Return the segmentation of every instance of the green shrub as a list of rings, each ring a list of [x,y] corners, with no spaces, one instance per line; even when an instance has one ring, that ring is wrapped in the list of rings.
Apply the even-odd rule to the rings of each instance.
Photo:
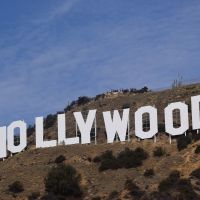
[[[150,198],[147,200],[151,199],[149,200],[181,200],[181,199],[177,197],[178,198],[174,198],[171,193],[167,192],[162,192],[154,191],[156,192],[152,192],[150,195]]]
[[[165,124],[163,123],[159,123],[158,126],[158,132],[165,132]]]
[[[58,164],[64,162],[65,160],[65,156],[61,155],[60,154],[57,158],[56,156],[55,163],[57,163]]]
[[[44,125],[45,129],[52,127],[56,122],[57,118],[57,115],[53,114],[55,115],[50,114],[48,115],[47,115],[46,119],[44,121]]]
[[[106,152],[102,154],[100,160],[101,160],[101,164],[99,168],[99,171],[102,171],[110,169],[117,169],[119,168],[118,164],[117,159],[113,156],[112,151],[106,151]]]
[[[44,194],[46,195],[42,196],[41,200],[67,200],[65,198],[58,196],[55,195],[51,193],[47,194]]]
[[[177,187],[180,192],[179,199],[185,199],[194,200],[199,199],[197,194],[195,192],[189,179],[180,179],[180,180]]]
[[[80,176],[77,172],[76,169],[69,165],[66,165],[62,164],[60,165],[56,165],[58,166],[52,168],[47,175],[47,176],[45,179],[45,188],[48,193],[52,193],[56,195],[71,196],[78,197],[82,196],[83,193],[81,188],[80,185]]]
[[[105,94],[98,94],[100,95],[96,95],[95,100],[96,101],[101,98],[103,98],[101,99],[105,98]]]
[[[147,169],[146,171],[145,169],[144,176],[147,177],[151,177],[155,175],[153,174],[155,174],[153,169]]]
[[[139,187],[134,183],[132,182],[133,181],[128,179],[125,183],[125,189],[129,191],[129,195],[133,197],[133,199],[142,199],[140,198],[144,195],[144,191],[141,191]]]
[[[130,103],[125,103],[122,105],[122,109],[125,109],[130,108]]]
[[[146,86],[144,87],[139,90],[138,89],[138,93],[144,93],[149,92],[148,86],[147,88]]]
[[[192,185],[189,179],[181,179],[180,177],[180,173],[177,171],[173,171],[169,176],[169,177],[162,181],[161,182],[159,185],[158,190],[159,188],[159,192],[166,193],[171,193],[175,192],[176,193],[176,197],[172,199],[194,200],[199,199],[198,195],[197,195],[193,189]]]
[[[93,197],[92,200],[101,200],[101,197],[99,196],[95,197]]]
[[[154,151],[153,152],[154,157],[160,157],[166,154],[165,150],[161,147],[156,147]]]
[[[40,196],[40,192],[32,192],[30,196],[28,196],[28,200],[37,200]]]
[[[77,103],[78,105],[82,105],[87,103],[90,102],[91,99],[89,97],[85,96],[82,96],[78,98]]]
[[[101,160],[100,156],[96,156],[93,158],[93,162],[97,163],[101,162]]]
[[[131,150],[128,148],[127,147],[124,151],[120,152],[117,158],[120,168],[127,168],[138,167],[142,165],[143,160],[145,160],[148,156],[148,154],[141,148],[136,148],[135,150]]]
[[[200,134],[194,133],[192,134],[192,138],[195,142],[200,140]]]
[[[23,185],[20,181],[16,181],[14,182],[10,185],[7,187],[9,187],[9,191],[13,192],[14,193],[19,193],[23,191],[24,191],[24,189]]]
[[[27,136],[28,136],[32,135],[35,131],[35,125],[33,126],[29,125],[27,129]]]
[[[122,89],[122,93],[124,94],[129,93],[129,89]]]
[[[72,101],[64,110],[66,112],[71,110],[77,103],[76,101]]]
[[[140,158],[142,160],[144,160],[148,158],[148,155],[146,151],[143,151],[145,150],[139,147],[137,148],[136,148],[134,152],[136,156]]]
[[[92,162],[92,161],[91,157],[89,157],[87,158],[88,162]]]
[[[134,150],[130,150],[129,148],[125,148],[125,150],[119,153],[117,157],[113,156],[112,151],[107,151],[100,156],[95,158],[94,160],[100,162],[100,165],[99,170],[102,171],[110,169],[128,168],[137,167],[138,167],[142,165],[143,160],[147,159],[148,155],[142,148],[137,148]]]
[[[200,154],[200,145],[198,145],[195,150],[196,155],[197,154]]]
[[[192,140],[190,136],[188,134],[187,136],[183,135],[181,137],[180,135],[177,139],[177,147],[179,151],[183,150],[183,149],[187,148],[188,145],[191,144]]]
[[[160,192],[165,191],[172,187],[176,185],[180,179],[180,172],[175,170],[176,171],[171,172],[168,178],[164,179],[166,180],[161,181],[158,188]]]
[[[108,200],[112,200],[118,198],[119,193],[116,191],[114,191],[110,193],[108,199]]]
[[[191,173],[191,176],[196,177],[194,178],[200,179],[200,168],[199,168],[195,170]]]

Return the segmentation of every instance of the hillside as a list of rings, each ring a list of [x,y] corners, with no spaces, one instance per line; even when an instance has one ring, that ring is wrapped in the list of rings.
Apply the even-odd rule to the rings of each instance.
[[[75,122],[73,116],[73,111],[86,111],[89,109],[97,109],[97,141],[98,145],[93,144],[87,145],[59,146],[60,147],[41,149],[34,149],[34,132],[29,138],[30,147],[25,151],[16,155],[7,158],[4,162],[0,162],[0,199],[4,200],[21,199],[26,199],[33,192],[40,192],[40,196],[43,196],[45,192],[44,179],[51,168],[56,165],[55,160],[59,155],[63,155],[67,159],[63,162],[74,166],[82,176],[81,185],[84,191],[84,199],[112,199],[109,195],[112,193],[117,195],[113,199],[166,199],[167,194],[169,199],[176,199],[175,196],[180,193],[179,186],[177,186],[168,191],[163,192],[164,197],[152,193],[158,190],[158,186],[161,181],[167,178],[173,170],[178,170],[181,175],[181,179],[187,180],[191,184],[196,196],[195,199],[199,199],[200,191],[200,179],[191,175],[192,172],[200,167],[200,154],[195,153],[196,147],[200,145],[200,141],[196,134],[188,130],[188,136],[191,140],[187,147],[180,150],[177,149],[177,138],[172,138],[172,144],[169,144],[168,136],[163,132],[164,118],[163,110],[169,103],[179,101],[185,101],[189,106],[191,96],[200,95],[200,84],[194,84],[157,92],[152,91],[141,93],[132,93],[128,92],[122,93],[114,93],[109,95],[91,99],[90,101],[81,105],[75,105],[66,111],[66,116],[67,134],[70,136],[75,134]],[[122,109],[126,107],[130,107],[131,141],[123,143],[119,142],[112,144],[106,144],[105,139],[105,130],[102,115],[102,111],[107,111],[115,109]],[[127,147],[135,150],[138,146],[148,153],[148,158],[143,161],[141,165],[137,167],[113,169],[99,171],[100,163],[92,160],[97,156],[99,156],[107,150],[111,150],[115,156],[116,156]],[[153,105],[158,109],[160,131],[157,137],[156,144],[152,139],[148,140],[138,141],[134,136],[134,113],[140,106]],[[45,138],[48,139],[56,138],[57,129],[55,117],[51,116],[50,125],[46,126],[45,132]],[[18,194],[14,194],[8,190],[8,185],[18,180],[24,184],[24,191]],[[139,188],[131,192],[129,187],[125,187],[125,183],[128,179],[132,180]],[[159,157],[153,155],[156,147],[162,147],[166,152]],[[155,175],[150,177],[144,176],[144,172],[148,169],[153,169]],[[189,199],[188,196],[181,199]]]

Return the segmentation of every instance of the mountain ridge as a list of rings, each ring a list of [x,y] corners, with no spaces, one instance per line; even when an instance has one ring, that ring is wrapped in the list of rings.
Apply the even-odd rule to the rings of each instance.
[[[59,155],[63,155],[66,159],[63,163],[73,165],[82,176],[81,184],[84,189],[85,194],[84,199],[91,199],[98,197],[101,199],[108,199],[110,194],[116,190],[118,193],[118,199],[132,199],[124,185],[127,179],[132,179],[145,195],[141,199],[147,198],[148,195],[158,190],[159,183],[168,177],[171,171],[178,170],[181,174],[181,178],[185,178],[190,180],[195,191],[199,196],[198,181],[191,176],[191,173],[200,166],[200,155],[195,153],[195,149],[200,144],[199,140],[194,140],[185,148],[181,150],[177,150],[177,137],[172,138],[172,144],[169,143],[169,136],[163,131],[164,117],[163,113],[164,107],[170,103],[178,101],[184,101],[190,106],[190,100],[191,96],[200,95],[200,84],[194,84],[158,92],[151,91],[137,94],[125,93],[114,94],[103,98],[94,99],[82,105],[76,106],[66,112],[67,137],[75,134],[75,130],[73,112],[82,110],[97,109],[97,146],[93,143],[86,145],[79,144],[68,146],[60,146],[42,149],[35,149],[34,132],[29,136],[29,148],[25,151],[7,158],[4,162],[0,162],[0,188],[1,194],[0,199],[6,200],[19,199],[27,199],[29,195],[33,192],[39,191],[41,195],[45,194],[44,179],[50,169],[56,165],[55,160]],[[129,105],[131,109],[130,115],[131,115],[130,123],[133,125],[130,131],[131,135],[131,142],[126,141],[122,143],[117,141],[112,144],[106,144],[106,138],[105,129],[103,124],[102,111],[117,109],[123,109]],[[144,160],[141,166],[127,169],[123,168],[115,170],[110,169],[102,172],[99,171],[99,163],[93,162],[93,159],[108,150],[111,150],[115,156],[126,149],[124,148],[135,149],[138,147],[143,148],[149,155],[148,159]],[[134,136],[134,113],[140,106],[153,105],[158,108],[159,128],[159,132],[156,143],[151,139],[138,141]],[[14,195],[8,191],[8,185],[19,179],[24,185],[24,192]],[[52,125],[44,130],[45,139],[55,139],[57,130],[56,120]],[[162,147],[166,151],[164,156],[159,157],[154,157],[154,151],[156,147]],[[154,170],[155,174],[151,179],[144,176],[144,171],[151,168]],[[197,134],[193,131],[188,131],[187,135],[192,135]],[[191,110],[189,114],[191,120]]]

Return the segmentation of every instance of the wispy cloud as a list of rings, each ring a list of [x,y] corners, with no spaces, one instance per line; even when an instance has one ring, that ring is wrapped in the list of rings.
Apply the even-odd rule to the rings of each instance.
[[[41,18],[34,20],[34,23],[39,24],[48,23],[55,20],[56,19],[62,17],[62,16],[67,14],[72,8],[76,3],[78,3],[79,0],[64,0],[64,3],[62,3],[55,8],[53,8],[47,13],[42,17],[44,18]]]

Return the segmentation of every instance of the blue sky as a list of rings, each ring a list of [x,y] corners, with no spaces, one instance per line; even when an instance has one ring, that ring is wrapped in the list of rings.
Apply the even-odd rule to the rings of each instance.
[[[170,0],[166,1],[154,0],[49,0],[1,0],[0,5],[0,120],[0,125],[7,125],[15,120],[23,119],[28,123],[33,123],[35,116],[44,116],[49,113],[54,113],[61,110],[71,101],[82,95],[92,96],[111,89],[120,88],[142,87],[146,85],[153,88],[169,87],[178,74],[182,75],[185,81],[192,80],[200,80],[200,0]]]

